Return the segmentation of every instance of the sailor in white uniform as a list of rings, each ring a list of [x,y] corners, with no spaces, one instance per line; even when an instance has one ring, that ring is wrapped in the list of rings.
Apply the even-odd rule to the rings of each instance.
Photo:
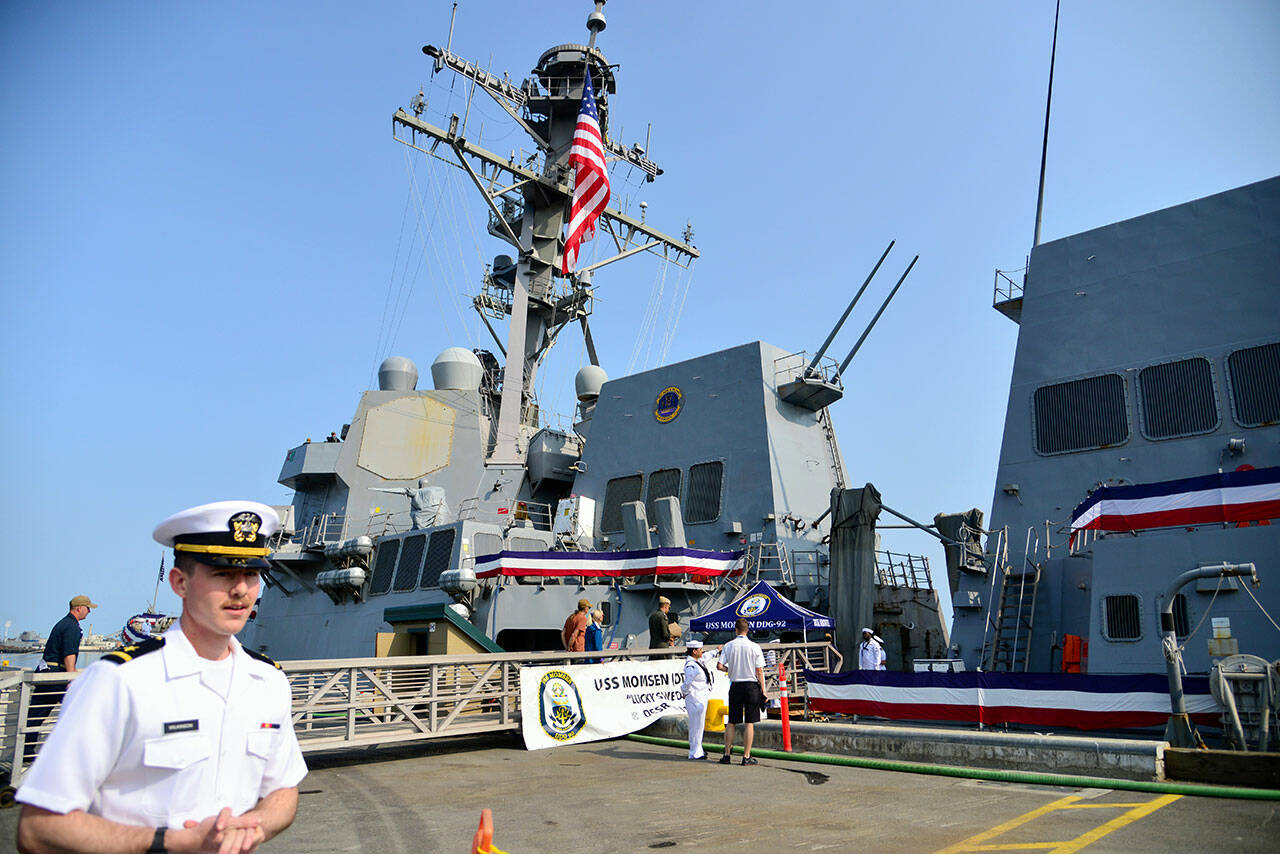
[[[859,646],[859,667],[863,670],[885,670],[886,655],[883,649],[882,642],[874,633],[871,628],[863,628],[862,633],[862,641]]]
[[[163,636],[104,656],[71,684],[57,724],[15,796],[23,805],[17,838],[21,850],[136,851],[253,850],[292,823],[297,808],[297,785],[307,772],[292,725],[290,685],[271,659],[243,648],[234,636],[245,624],[259,594],[259,570],[266,565],[267,540],[280,525],[275,511],[257,502],[230,501],[204,505],[175,515],[156,528],[155,539],[176,550],[168,582],[184,603],[180,623]]]
[[[688,654],[684,664],[684,673],[681,692],[685,699],[686,712],[688,716],[689,750],[689,760],[705,760],[706,756],[702,745],[705,723],[706,710],[714,677],[710,669],[701,661],[704,651],[703,642],[691,639],[686,644]]]

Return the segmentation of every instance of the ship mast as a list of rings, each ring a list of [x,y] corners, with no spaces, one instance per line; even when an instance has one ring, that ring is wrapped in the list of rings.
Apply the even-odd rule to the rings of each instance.
[[[581,323],[594,364],[596,360],[586,321],[591,309],[593,271],[643,251],[685,268],[700,254],[689,242],[688,230],[681,241],[611,207],[599,216],[597,239],[610,241],[614,254],[563,277],[560,271],[573,174],[568,159],[587,67],[591,69],[601,128],[609,161],[624,161],[652,180],[663,171],[637,145],[629,149],[608,138],[608,96],[617,92],[613,70],[594,41],[606,27],[602,0],[588,18],[589,45],[563,44],[544,51],[530,77],[517,86],[506,75],[498,77],[445,49],[424,45],[423,52],[434,59],[435,72],[448,67],[485,91],[528,135],[537,149],[531,156],[501,156],[466,138],[465,121],[454,114],[445,129],[398,109],[393,118],[393,134],[398,141],[455,165],[467,174],[489,208],[489,233],[513,246],[518,256],[507,269],[493,268],[485,283],[492,288],[475,300],[482,317],[510,314],[496,437],[485,464],[492,466],[520,465],[525,461],[527,428],[536,428],[538,414],[531,404],[536,371],[562,327],[575,319]]]

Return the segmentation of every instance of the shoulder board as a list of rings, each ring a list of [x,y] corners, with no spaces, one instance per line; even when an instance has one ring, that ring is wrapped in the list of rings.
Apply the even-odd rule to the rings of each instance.
[[[152,638],[135,645],[130,645],[102,656],[101,660],[117,664],[123,664],[141,656],[163,648],[165,644],[164,637]]]
[[[278,670],[282,669],[280,665],[263,653],[242,646],[243,651],[252,658],[267,664]]]

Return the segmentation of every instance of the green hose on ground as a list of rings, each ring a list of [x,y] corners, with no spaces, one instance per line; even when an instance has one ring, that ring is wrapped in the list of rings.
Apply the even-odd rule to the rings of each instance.
[[[809,763],[865,768],[879,770],[1006,782],[1084,788],[1099,788],[1208,797],[1280,801],[1280,790],[1276,790],[1180,783],[1138,781],[1121,779],[963,767],[808,753],[796,753],[754,748],[751,755],[764,758]],[[688,749],[688,741],[633,734],[626,737],[640,742]],[[723,751],[722,745],[704,744],[704,750],[711,752]],[[741,754],[741,747],[734,746],[733,752]]]

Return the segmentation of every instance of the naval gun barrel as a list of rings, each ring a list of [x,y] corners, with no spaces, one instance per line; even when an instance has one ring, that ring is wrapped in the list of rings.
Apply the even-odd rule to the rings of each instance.
[[[856,294],[828,336],[804,371],[804,377],[812,376],[820,360],[831,344],[844,323],[893,247],[896,241],[891,240],[884,252],[873,268]]]
[[[1181,650],[1177,643],[1176,626],[1173,614],[1173,603],[1178,590],[1188,582],[1199,578],[1216,577],[1249,576],[1253,586],[1259,586],[1255,565],[1251,563],[1235,564],[1224,563],[1208,566],[1204,566],[1183,572],[1174,578],[1167,589],[1161,608],[1162,645],[1166,659],[1171,705],[1171,715],[1166,726],[1165,739],[1175,747],[1194,747],[1200,738],[1192,728],[1186,708],[1181,675]]]
[[[842,375],[882,314],[899,289],[918,260],[920,256],[916,255],[912,260],[895,285],[852,349],[837,369],[836,379]]]

